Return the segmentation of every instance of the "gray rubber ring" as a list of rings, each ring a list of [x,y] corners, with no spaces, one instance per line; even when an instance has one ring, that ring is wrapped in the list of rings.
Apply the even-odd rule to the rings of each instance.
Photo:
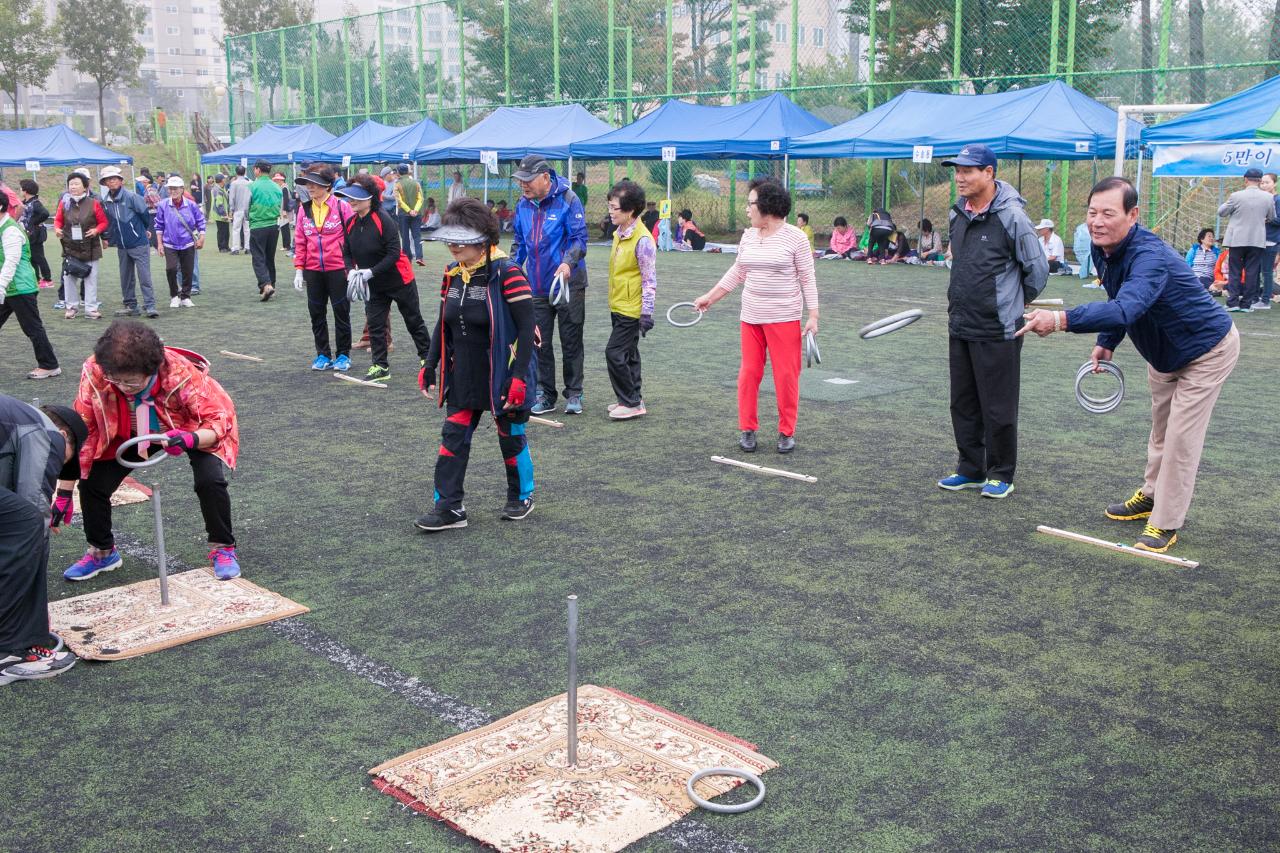
[[[705,312],[696,311],[696,315],[693,320],[686,322],[679,322],[672,318],[672,314],[676,309],[684,307],[694,308],[694,302],[681,302],[671,305],[666,314],[668,322],[673,326],[682,327],[689,327],[697,324],[703,317]]]
[[[765,785],[758,775],[746,770],[723,767],[715,767],[696,771],[686,783],[686,791],[691,801],[701,808],[710,811],[723,814],[734,814],[746,812],[758,806],[765,799],[766,790]],[[728,776],[742,779],[757,787],[759,793],[750,801],[734,805],[724,805],[713,803],[698,796],[694,790],[694,784],[706,776]]]
[[[822,364],[821,355],[815,337],[812,333],[805,334],[805,344],[806,366],[811,367]]]
[[[859,336],[864,339],[871,339],[891,333],[915,322],[923,316],[923,310],[916,308],[898,313],[866,325],[859,332]]]
[[[140,462],[134,462],[123,459],[123,454],[129,449],[144,442],[151,442],[163,445],[167,444],[168,436],[161,434],[149,434],[130,439],[122,444],[116,453],[116,461],[124,467],[132,469],[142,469],[152,467],[169,458],[169,454],[162,451],[156,453]]]
[[[1084,393],[1081,386],[1085,378],[1093,374],[1093,362],[1089,361],[1084,363],[1078,371],[1075,380],[1075,396],[1079,405],[1087,411],[1094,414],[1104,414],[1112,412],[1119,406],[1123,399],[1125,391],[1125,386],[1123,374],[1120,368],[1110,361],[1100,361],[1098,364],[1102,371],[1111,374],[1118,380],[1119,386],[1116,392],[1110,396],[1103,398],[1091,397]]]

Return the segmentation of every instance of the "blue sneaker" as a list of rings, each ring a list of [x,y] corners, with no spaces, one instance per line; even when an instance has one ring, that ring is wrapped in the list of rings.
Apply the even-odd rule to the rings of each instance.
[[[531,413],[535,415],[540,415],[556,411],[556,407],[553,403],[548,403],[544,396],[540,393],[536,396],[534,404],[531,409]]]
[[[228,580],[240,577],[241,571],[236,557],[235,546],[214,548],[209,552],[209,557],[213,563],[215,575],[219,580]]]
[[[343,354],[338,356],[332,363],[332,369],[336,371],[349,371],[351,366],[351,362],[348,355]]]
[[[333,368],[333,361],[328,357],[322,354],[318,354],[311,365],[311,369],[319,371],[327,370]]]
[[[575,396],[566,398],[565,410],[565,414],[582,414],[583,410],[582,400],[582,396]]]
[[[1014,485],[1010,482],[1006,482],[993,479],[989,479],[982,487],[981,496],[987,498],[1000,499],[1006,497],[1014,491]]]
[[[94,558],[92,550],[86,552],[83,557],[64,572],[64,578],[69,581],[79,581],[88,580],[96,576],[100,573],[112,571],[122,565],[122,560],[117,550],[113,548],[107,556],[102,558]]]
[[[948,477],[938,481],[937,484],[940,488],[953,491],[958,491],[966,489],[975,489],[983,487],[984,481],[980,479],[972,479],[956,473]]]

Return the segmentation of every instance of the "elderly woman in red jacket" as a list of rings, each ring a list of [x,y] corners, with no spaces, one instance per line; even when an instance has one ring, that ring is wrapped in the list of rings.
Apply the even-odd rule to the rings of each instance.
[[[92,356],[85,362],[74,407],[89,428],[79,456],[80,502],[89,550],[63,574],[68,581],[85,580],[119,567],[122,562],[113,540],[110,497],[130,471],[116,461],[116,452],[125,441],[144,434],[164,434],[166,443],[149,451],[188,456],[194,475],[194,484],[211,546],[210,556],[217,578],[227,581],[240,575],[232,529],[230,496],[222,467],[235,468],[239,442],[235,406],[220,384],[207,374],[208,363],[196,354],[164,346],[151,328],[135,321],[117,320],[99,337]],[[61,479],[54,505],[55,522],[70,521],[73,478]],[[126,453],[126,458],[138,462],[149,448],[139,444]]]

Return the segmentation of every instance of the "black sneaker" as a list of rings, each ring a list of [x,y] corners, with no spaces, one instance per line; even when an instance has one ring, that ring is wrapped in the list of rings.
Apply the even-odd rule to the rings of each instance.
[[[1147,523],[1142,534],[1135,543],[1134,547],[1141,550],[1162,553],[1166,552],[1177,540],[1177,529],[1159,529]]]
[[[743,430],[739,442],[740,448],[745,452],[751,453],[756,451],[757,447],[756,433],[752,430]]]
[[[419,529],[430,532],[435,532],[458,528],[465,528],[468,524],[465,509],[451,510],[441,510],[435,509],[416,520],[415,524]]]
[[[142,312],[137,307],[130,308],[129,306],[121,309],[114,311],[113,316],[120,317],[140,317]]]
[[[506,503],[501,515],[502,520],[519,520],[525,518],[533,511],[534,505],[532,498],[528,498],[523,500],[513,500]]]
[[[787,454],[793,451],[796,446],[794,436],[790,436],[780,433],[777,446],[778,453],[783,454]]]
[[[1114,520],[1136,520],[1150,517],[1154,507],[1154,499],[1144,494],[1142,490],[1138,489],[1131,498],[1123,502],[1110,504],[1106,507],[1105,516]]]

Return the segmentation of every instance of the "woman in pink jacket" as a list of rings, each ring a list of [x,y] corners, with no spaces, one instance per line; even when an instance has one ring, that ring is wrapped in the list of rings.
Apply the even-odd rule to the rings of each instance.
[[[296,291],[306,291],[317,355],[311,365],[312,370],[350,370],[351,340],[350,305],[347,296],[347,271],[343,255],[346,226],[355,216],[347,202],[331,195],[335,174],[330,166],[315,164],[304,169],[296,180],[297,185],[304,187],[310,198],[299,207],[296,217],[294,262],[296,269],[294,284]],[[333,307],[337,357],[331,348],[328,330],[327,307],[330,303]]]

